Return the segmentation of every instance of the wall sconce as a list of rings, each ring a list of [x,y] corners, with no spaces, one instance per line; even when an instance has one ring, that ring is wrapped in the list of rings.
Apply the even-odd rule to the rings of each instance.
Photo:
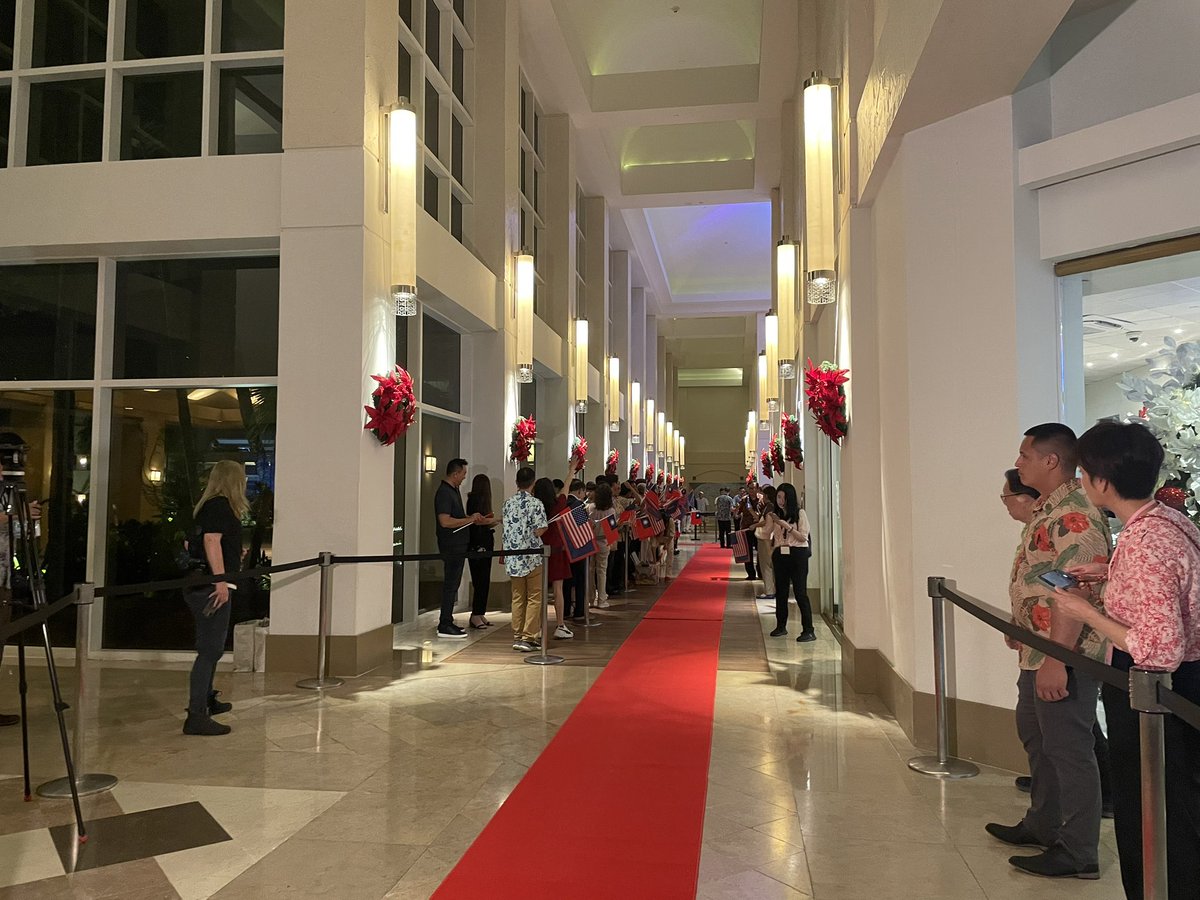
[[[406,98],[400,98],[397,103],[387,109],[388,139],[385,187],[385,208],[392,218],[391,241],[391,292],[396,316],[411,317],[417,315],[416,233],[417,211],[416,197],[417,159],[417,127],[415,111]]]
[[[766,351],[758,353],[758,380],[757,384],[758,428],[762,430],[769,430],[768,387],[768,361]]]
[[[745,441],[746,456],[748,461],[748,466],[752,466],[755,455],[756,440],[755,439],[755,425],[757,420],[756,411],[752,409],[748,413],[748,417]]]
[[[796,353],[796,276],[798,268],[798,245],[785,235],[778,244],[776,250],[776,310],[778,318],[779,339],[778,348],[779,363],[778,367],[779,377],[784,380],[793,380],[796,375],[795,361]]]
[[[681,435],[679,439],[679,449],[678,453],[679,457],[679,465],[681,470],[684,468],[685,462],[686,438]]]
[[[535,264],[534,257],[526,252],[516,256],[515,267],[515,303],[516,337],[517,383],[533,383],[533,328],[535,277]]]
[[[647,398],[646,403],[646,451],[649,453],[654,453],[656,448],[656,423],[655,402],[653,398]]]
[[[574,394],[575,412],[582,414],[587,412],[588,404],[588,377],[589,373],[588,352],[588,320],[584,318],[575,319],[575,335]]]
[[[667,451],[666,438],[666,423],[665,412],[660,410],[657,414],[657,446],[659,455],[665,455]]]
[[[424,472],[427,474],[436,474],[437,470],[437,458],[433,455],[424,455]]]
[[[529,454],[527,458],[527,465],[532,467],[535,461],[536,442],[529,445]]]
[[[674,429],[673,434],[673,455],[677,467],[681,464],[680,451],[680,433],[678,429]]]
[[[87,500],[87,494],[81,493],[77,493],[75,496],[77,503],[81,506],[85,504]]]
[[[834,80],[824,77],[818,70],[805,82],[803,91],[807,272],[807,300],[812,305],[824,305],[836,302],[836,250],[834,230]]]
[[[633,381],[630,386],[630,406],[627,418],[630,428],[630,443],[638,446],[641,442],[641,382]]]
[[[608,361],[608,427],[610,432],[620,431],[620,364],[618,356],[611,356]]]
[[[667,420],[665,424],[665,438],[663,451],[668,463],[673,462],[674,456],[674,436],[673,421]]]
[[[85,470],[89,468],[90,461],[88,456],[79,456],[77,459],[77,467],[82,470]]]
[[[150,468],[148,471],[148,480],[154,484],[160,484],[163,480],[163,471],[157,468]]]
[[[766,357],[766,377],[765,388],[767,408],[770,413],[778,411],[779,385],[778,377],[779,363],[779,319],[774,313],[768,313],[764,318],[765,351]]]

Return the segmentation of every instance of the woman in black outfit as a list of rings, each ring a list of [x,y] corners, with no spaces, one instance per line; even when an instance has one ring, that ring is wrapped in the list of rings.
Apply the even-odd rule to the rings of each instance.
[[[479,551],[490,552],[494,551],[494,530],[496,523],[493,512],[491,485],[487,475],[476,474],[466,500],[466,512],[469,517],[479,512],[485,519],[484,523],[471,525],[469,529],[469,549],[473,552]],[[470,627],[474,629],[482,629],[490,626],[486,613],[490,590],[492,561],[491,557],[468,560],[473,588]]]
[[[230,726],[214,721],[212,715],[231,711],[232,704],[220,701],[213,689],[213,679],[217,665],[224,651],[230,623],[230,593],[236,586],[224,581],[185,590],[184,598],[195,619],[197,657],[191,670],[188,710],[182,733],[192,735],[222,735],[231,732]],[[205,574],[232,575],[239,572],[242,554],[242,517],[250,507],[246,495],[246,479],[243,466],[232,460],[222,460],[216,464],[210,473],[206,487],[194,511],[194,539],[201,541]]]

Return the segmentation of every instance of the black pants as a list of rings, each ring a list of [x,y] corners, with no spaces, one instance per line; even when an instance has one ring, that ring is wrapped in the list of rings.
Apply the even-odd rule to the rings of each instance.
[[[582,618],[587,601],[587,573],[588,559],[571,564],[571,577],[563,581],[564,618]]]
[[[453,613],[466,562],[464,554],[442,551],[446,554],[443,558],[444,577],[440,611],[439,628],[446,627],[453,625]]]
[[[486,613],[490,591],[492,562],[492,558],[472,559],[468,561],[473,591],[472,596],[471,613],[472,617],[480,617]]]
[[[732,520],[717,520],[718,542],[721,547],[726,548],[731,547],[731,542]]]
[[[755,555],[757,542],[752,529],[746,532],[747,540],[748,556],[744,565],[748,579],[757,579],[761,577],[761,573],[756,569],[755,562]]]
[[[195,624],[195,647],[197,655],[190,674],[188,714],[207,717],[209,698],[212,691],[216,667],[224,652],[231,616],[231,603],[224,604],[211,615],[205,615],[204,610],[208,606],[213,587],[206,585],[185,593],[184,598],[193,616]]]
[[[788,603],[790,591],[794,591],[802,622],[802,632],[812,632],[814,628],[811,605],[808,597],[806,584],[808,575],[809,563],[809,554],[799,552],[801,548],[791,548],[789,554],[783,554],[780,548],[776,548],[772,555],[772,560],[775,582],[776,623],[778,628],[786,628],[789,615]]]
[[[1164,722],[1166,771],[1168,879],[1170,900],[1197,900],[1200,896],[1200,733],[1173,716],[1167,715]],[[1142,882],[1139,713],[1131,709],[1127,692],[1105,684],[1101,691],[1106,715],[1113,779],[1114,822],[1124,888],[1128,900],[1143,900]],[[1186,662],[1172,675],[1172,689],[1194,703],[1200,703],[1200,662]],[[1133,664],[1130,655],[1114,649],[1113,665],[1126,670]]]
[[[1110,752],[1107,738],[1098,721],[1093,725],[1094,753],[1100,775],[1102,804],[1106,806],[1111,804],[1112,797]]]
[[[624,569],[626,556],[626,541],[620,541],[610,549],[610,556],[607,571],[606,593],[610,595],[620,593],[623,589],[623,579],[626,573]]]

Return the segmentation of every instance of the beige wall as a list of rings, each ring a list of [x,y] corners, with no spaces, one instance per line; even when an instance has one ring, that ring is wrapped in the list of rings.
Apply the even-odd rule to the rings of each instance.
[[[675,424],[687,437],[687,476],[689,481],[710,482],[740,481],[745,473],[742,450],[747,411],[750,407],[747,389],[743,387],[706,387],[702,388],[681,388],[677,389],[678,409]]]

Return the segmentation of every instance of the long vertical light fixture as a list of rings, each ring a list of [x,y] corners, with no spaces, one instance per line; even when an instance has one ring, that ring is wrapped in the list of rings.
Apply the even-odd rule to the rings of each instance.
[[[655,402],[653,398],[647,398],[646,403],[646,416],[645,420],[646,428],[646,451],[652,454],[656,452],[656,423]]]
[[[589,373],[588,350],[588,320],[584,318],[575,319],[574,397],[575,409],[576,413],[586,413],[588,406],[588,377]]]
[[[678,428],[673,429],[673,443],[675,467],[677,472],[681,469],[682,462],[681,457],[681,436]]]
[[[757,373],[758,377],[757,388],[758,428],[762,430],[770,430],[769,413],[767,401],[768,395],[768,379],[769,375],[767,355],[765,351],[759,353]]]
[[[665,424],[665,428],[663,446],[663,450],[667,463],[672,463],[674,459],[673,434],[673,420],[667,420]]]
[[[807,273],[807,300],[812,305],[824,305],[836,302],[836,251],[834,229],[834,82],[817,71],[805,83],[803,92]]]
[[[776,247],[776,286],[779,339],[778,351],[779,361],[779,377],[784,380],[795,379],[796,335],[796,276],[798,268],[798,245],[785,235]]]
[[[778,410],[779,388],[779,320],[775,314],[767,314],[764,318],[765,352],[766,356],[766,399],[768,412],[773,413]]]
[[[660,456],[664,456],[667,450],[666,443],[666,420],[664,411],[660,410],[657,413],[657,442],[656,440],[657,451]]]
[[[630,443],[638,446],[641,442],[641,383],[637,381],[632,381],[630,387],[630,402],[627,417],[630,429]]]
[[[391,291],[395,315],[409,317],[417,315],[416,234],[417,209],[416,200],[417,128],[415,111],[406,98],[400,98],[398,102],[388,110],[388,153],[386,198],[388,211],[392,220],[391,239]]]
[[[746,434],[746,452],[747,466],[751,468],[754,464],[756,443],[755,433],[756,411],[751,409],[748,414],[748,420]]]
[[[533,317],[535,272],[533,255],[522,253],[516,257],[515,265],[516,295],[515,305],[516,335],[517,383],[533,383]]]
[[[619,430],[620,414],[620,362],[618,357],[613,356],[608,359],[608,383],[607,387],[608,427],[610,432],[615,432]]]
[[[686,461],[686,437],[681,435],[679,439],[679,464],[681,471],[684,469]]]

